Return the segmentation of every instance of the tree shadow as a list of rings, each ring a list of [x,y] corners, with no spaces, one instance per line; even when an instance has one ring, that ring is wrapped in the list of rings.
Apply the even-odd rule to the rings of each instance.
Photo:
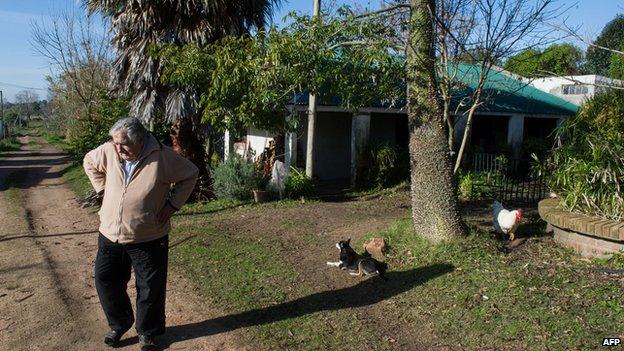
[[[193,216],[198,215],[215,213],[235,208],[243,207],[245,206],[253,203],[253,201],[245,201],[240,203],[234,204],[227,206],[208,210],[198,211],[181,212],[173,214],[173,217],[178,217]]]
[[[317,293],[291,301],[268,307],[260,308],[189,324],[170,327],[161,339],[162,346],[167,348],[174,343],[236,330],[240,328],[258,326],[322,311],[331,311],[371,305],[410,290],[430,280],[454,271],[454,266],[447,263],[440,263],[405,271],[387,273],[388,281],[383,281],[377,277],[370,278],[350,287]]]
[[[63,152],[49,152],[39,151],[41,152],[34,151],[30,151],[15,150],[11,151],[5,151],[1,152],[1,155],[8,158],[17,157],[68,157],[68,154]]]
[[[62,233],[40,234],[14,234],[0,235],[0,242],[9,241],[24,238],[35,238],[42,239],[50,237],[73,236],[79,235],[96,234],[98,233],[98,230],[89,230],[87,231],[68,232]]]

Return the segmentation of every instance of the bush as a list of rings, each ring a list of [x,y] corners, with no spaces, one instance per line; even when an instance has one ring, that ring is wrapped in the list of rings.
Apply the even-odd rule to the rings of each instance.
[[[227,160],[216,167],[212,175],[214,181],[213,185],[215,193],[218,198],[222,198],[234,200],[247,200],[251,198],[253,190],[257,190],[264,181],[263,177],[259,174],[254,164],[247,161],[237,154],[232,154]]]
[[[372,144],[367,151],[364,158],[360,164],[356,182],[359,188],[369,188],[367,187],[386,188],[395,185],[409,177],[409,156],[408,152],[388,143]]]
[[[551,187],[561,198],[563,207],[569,210],[616,220],[624,220],[624,91],[615,89],[598,95],[584,104],[576,115],[566,120],[557,133],[557,138],[561,141],[561,145],[555,148],[545,164],[545,174]]]
[[[316,196],[316,192],[312,180],[306,176],[304,171],[296,168],[292,166],[285,183],[285,194],[287,198],[297,199],[302,197],[307,198],[312,198]]]
[[[95,110],[91,115],[86,115],[77,116],[67,125],[66,140],[68,147],[68,151],[79,160],[89,151],[95,148],[106,141],[110,138],[108,134],[110,127],[120,118],[128,116],[128,103],[126,99],[113,98],[104,92],[100,92]]]
[[[458,194],[461,200],[478,200],[493,196],[492,195],[491,184],[495,183],[495,178],[503,176],[498,172],[469,172],[463,173],[464,172],[458,174]]]
[[[2,139],[0,139],[0,151],[12,151],[19,150],[21,145],[19,141],[18,141],[16,137],[12,136],[13,137],[9,137]]]

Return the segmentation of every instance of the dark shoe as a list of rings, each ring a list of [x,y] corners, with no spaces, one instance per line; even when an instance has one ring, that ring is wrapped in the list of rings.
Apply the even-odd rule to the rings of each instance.
[[[141,350],[142,351],[153,351],[158,350],[158,346],[152,336],[144,335],[139,335],[139,343]]]
[[[111,330],[105,335],[104,339],[104,343],[109,346],[114,347],[118,346],[120,340],[122,336],[126,331],[123,331]]]

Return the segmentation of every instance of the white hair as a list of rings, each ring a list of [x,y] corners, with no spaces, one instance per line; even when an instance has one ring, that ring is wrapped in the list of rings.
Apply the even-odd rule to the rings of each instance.
[[[140,120],[134,117],[127,117],[118,120],[109,130],[109,134],[111,137],[118,132],[122,131],[126,132],[128,138],[131,143],[135,145],[141,143],[144,139],[147,131],[143,125]]]

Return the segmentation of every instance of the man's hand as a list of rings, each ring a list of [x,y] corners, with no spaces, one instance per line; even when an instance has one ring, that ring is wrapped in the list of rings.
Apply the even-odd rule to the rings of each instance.
[[[163,223],[167,222],[176,210],[167,202],[163,208],[161,209],[157,215],[157,220],[159,223]]]

